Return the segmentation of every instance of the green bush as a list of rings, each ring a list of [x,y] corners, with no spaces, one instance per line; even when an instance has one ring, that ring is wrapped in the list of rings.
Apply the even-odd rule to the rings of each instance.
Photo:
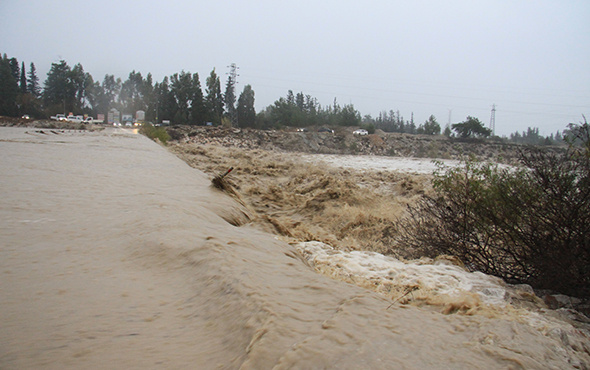
[[[370,134],[374,134],[376,130],[376,128],[374,124],[372,123],[368,123],[370,124],[365,124],[361,125],[361,128],[367,130],[368,133]]]
[[[155,141],[157,138],[162,144],[166,145],[171,138],[170,136],[164,127],[155,127],[150,124],[145,124],[140,128],[140,133]]]
[[[580,297],[590,297],[590,127],[585,123],[569,126],[572,139],[568,150],[560,152],[530,147],[520,152],[520,168],[503,168],[470,160],[464,161],[460,167],[450,168],[439,167],[434,180],[435,196],[422,198],[416,205],[409,207],[409,215],[398,224],[398,239],[413,250],[414,256],[449,254],[459,257],[468,268],[501,277],[511,283],[526,283],[538,288],[549,289]]]

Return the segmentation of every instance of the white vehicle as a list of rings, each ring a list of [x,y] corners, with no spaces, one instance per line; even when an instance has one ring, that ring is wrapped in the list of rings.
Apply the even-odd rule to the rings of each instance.
[[[82,115],[78,115],[74,116],[75,115],[70,115],[65,119],[69,122],[77,123],[81,123],[84,122],[84,118]]]
[[[85,123],[92,124],[101,124],[105,121],[101,120],[95,119],[93,117],[89,116],[84,121]]]
[[[357,135],[362,136],[368,135],[368,131],[364,129],[358,129],[353,132],[353,135]]]
[[[66,121],[66,117],[65,114],[58,114],[55,116],[51,116],[50,118],[51,120],[62,121]]]

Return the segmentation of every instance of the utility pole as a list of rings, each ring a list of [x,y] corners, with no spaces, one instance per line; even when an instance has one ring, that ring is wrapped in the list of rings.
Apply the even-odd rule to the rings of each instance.
[[[449,109],[448,121],[448,125],[450,128],[451,124],[451,119],[452,113],[452,109]]]
[[[235,63],[231,63],[228,67],[231,70],[227,73],[228,77],[228,84],[233,91],[235,100],[232,104],[235,104],[235,101],[237,101],[237,93],[235,89],[235,85],[237,84],[237,77],[240,75],[236,72],[239,68]],[[230,114],[231,123],[233,127],[237,127],[238,125],[237,111],[237,107],[233,106],[229,112]]]
[[[495,136],[495,118],[496,106],[494,103],[492,106],[490,122],[490,128],[492,131],[492,136]]]

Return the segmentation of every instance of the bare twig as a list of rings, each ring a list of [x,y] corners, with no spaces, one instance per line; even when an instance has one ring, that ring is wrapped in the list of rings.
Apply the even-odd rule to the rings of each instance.
[[[417,286],[410,286],[405,289],[405,293],[392,302],[386,309],[388,309],[400,300],[406,296],[414,291],[418,290],[420,288]]]

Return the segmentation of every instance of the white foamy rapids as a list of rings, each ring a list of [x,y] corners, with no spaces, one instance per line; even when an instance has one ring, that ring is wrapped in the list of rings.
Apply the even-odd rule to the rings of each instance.
[[[443,259],[434,261],[424,259],[408,262],[404,262],[378,253],[366,251],[353,251],[349,252],[339,251],[324,243],[314,241],[295,244],[297,248],[317,268],[323,271],[330,270],[330,274],[356,281],[362,281],[362,285],[373,285],[386,292],[393,290],[396,294],[398,290],[407,291],[413,289],[428,292],[428,297],[464,298],[466,294],[475,294],[483,303],[502,306],[506,305],[508,296],[506,285],[501,279],[478,272],[470,272]]]
[[[437,169],[435,160],[427,158],[396,157],[374,156],[336,155],[324,154],[315,154],[313,155],[300,155],[303,160],[314,163],[321,162],[333,167],[362,170],[396,171],[420,174],[430,174]],[[437,159],[436,161],[440,162],[449,167],[457,166],[460,162],[456,160]]]
[[[443,306],[443,313],[461,312],[471,315],[482,315],[525,324],[536,330],[540,335],[556,340],[568,350],[561,349],[564,354],[571,350],[575,352],[590,353],[589,334],[590,320],[583,315],[573,310],[547,310],[528,285],[512,286],[507,284],[501,279],[478,272],[470,272],[444,259],[435,260],[425,259],[404,262],[378,253],[366,251],[339,251],[327,244],[315,241],[293,244],[304,257],[308,264],[323,274],[375,291],[393,300],[390,307],[395,304],[411,303],[426,304],[432,307]],[[570,358],[570,364],[577,368],[586,368],[585,362]]]

